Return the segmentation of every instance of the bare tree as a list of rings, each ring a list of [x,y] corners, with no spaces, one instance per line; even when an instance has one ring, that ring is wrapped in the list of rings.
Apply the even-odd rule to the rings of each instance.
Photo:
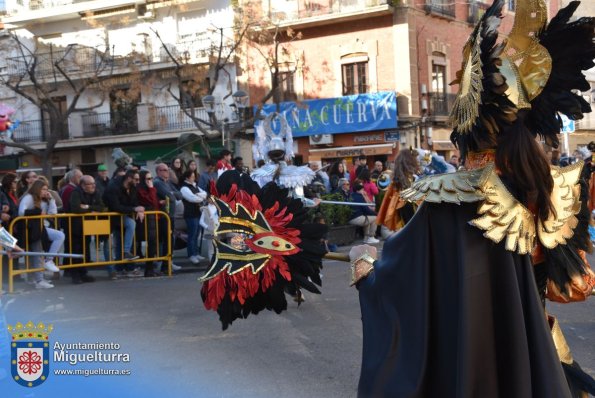
[[[249,53],[252,47],[261,56],[260,65],[269,70],[271,81],[271,88],[257,101],[252,102],[258,106],[255,117],[248,111],[240,115],[240,122],[229,126],[227,133],[230,139],[253,124],[255,119],[260,117],[260,112],[265,103],[271,99],[276,103],[280,102],[279,90],[282,82],[279,65],[292,56],[290,47],[290,43],[301,38],[301,34],[297,33],[290,29],[282,29],[266,18],[262,17],[260,2],[245,1],[241,7],[236,7],[236,15],[233,28],[212,27],[208,36],[212,38],[209,46],[204,49],[208,52],[210,61],[204,68],[198,67],[186,53],[178,53],[164,41],[157,31],[153,31],[174,67],[175,80],[167,86],[167,90],[202,134],[197,140],[209,158],[210,156],[207,140],[222,136],[226,121],[220,120],[216,112],[209,113],[208,119],[200,117],[194,106],[186,106],[193,101],[192,94],[212,95],[222,76],[227,76],[227,92],[223,97],[223,101],[233,94],[233,90],[228,65],[238,64],[239,59]],[[303,60],[293,59],[294,68]],[[189,82],[192,82],[199,87],[188,86]],[[203,82],[207,79],[207,86],[196,82]],[[176,93],[174,86],[182,88]],[[225,35],[232,31],[232,37]]]
[[[202,134],[198,136],[198,142],[208,157],[210,157],[210,151],[206,139],[218,137],[222,134],[221,123],[218,119],[216,113],[211,113],[208,120],[203,119],[196,111],[194,95],[212,95],[222,75],[226,75],[230,83],[228,89],[230,93],[223,98],[229,97],[232,93],[231,76],[226,67],[233,62],[234,56],[249,28],[247,26],[237,33],[235,41],[225,36],[225,28],[213,28],[212,31],[217,32],[217,40],[211,41],[210,45],[201,50],[206,51],[211,61],[204,69],[196,66],[187,52],[180,52],[165,43],[158,31],[153,30],[169,59],[174,65],[174,72],[175,78],[173,83],[169,83],[166,88],[168,92],[176,101],[185,115],[191,119],[194,125]],[[175,87],[179,88],[179,94],[175,92]],[[206,85],[200,83],[207,81]]]
[[[38,108],[44,122],[42,127],[45,149],[37,149],[24,142],[15,142],[0,139],[0,144],[23,149],[24,151],[40,158],[44,176],[51,176],[52,167],[51,160],[56,144],[61,140],[68,139],[68,119],[73,112],[88,111],[101,106],[105,100],[104,96],[98,96],[93,103],[82,106],[81,96],[90,88],[97,88],[99,92],[106,92],[101,87],[112,74],[113,64],[107,46],[104,51],[79,45],[72,45],[65,48],[42,45],[36,41],[23,39],[13,32],[8,40],[3,43],[5,52],[14,55],[7,59],[7,72],[0,75],[0,82],[8,89]],[[66,91],[71,99],[67,106],[56,101],[56,97]]]

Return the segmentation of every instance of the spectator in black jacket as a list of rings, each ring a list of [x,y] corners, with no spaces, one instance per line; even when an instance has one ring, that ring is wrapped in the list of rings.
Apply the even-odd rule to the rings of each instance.
[[[105,207],[99,193],[96,188],[96,183],[93,177],[89,175],[85,175],[81,177],[80,184],[71,194],[70,199],[70,211],[75,214],[96,213],[105,211]],[[81,218],[76,217],[72,219],[72,227],[73,239],[71,245],[72,253],[79,254],[85,254],[85,262],[91,262],[90,247],[91,236],[83,236],[83,223]],[[71,269],[72,283],[77,284],[85,282],[93,282],[94,278],[87,274],[87,269],[83,267]],[[77,258],[73,263],[81,262]]]
[[[140,256],[132,254],[134,233],[136,228],[136,220],[144,220],[144,207],[139,206],[135,184],[135,181],[140,179],[138,170],[128,170],[123,176],[112,179],[103,195],[103,200],[110,212],[122,213],[121,217],[111,217],[111,227],[114,234],[114,245],[116,249],[115,259],[119,260],[123,257],[128,260],[138,259]],[[121,229],[124,233],[124,247],[120,248],[121,238]]]
[[[175,222],[176,204],[182,200],[182,196],[176,185],[170,179],[169,167],[164,163],[158,163],[155,167],[155,171],[156,177],[153,181],[157,192],[158,199],[164,203],[161,210],[166,212],[169,216],[172,227],[168,230],[166,222],[160,222],[158,227],[159,231],[160,250],[159,255],[164,256],[167,250],[167,240],[171,238],[171,243],[172,251],[175,246],[175,237],[173,232],[175,231]],[[172,262],[172,271],[178,271],[181,267]],[[161,272],[166,272],[163,267]]]
[[[2,226],[8,230],[8,226],[13,219],[18,216],[18,199],[16,195],[17,181],[17,176],[13,173],[7,173],[2,179],[0,202],[2,206],[2,210],[0,218]]]
[[[102,164],[100,164],[97,168],[97,176],[95,180],[96,184],[96,191],[102,196],[105,191],[106,190],[109,183],[110,179],[108,175],[108,170],[106,165]]]

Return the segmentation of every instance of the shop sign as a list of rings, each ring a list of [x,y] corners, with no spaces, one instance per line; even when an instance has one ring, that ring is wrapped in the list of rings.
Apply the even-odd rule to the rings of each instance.
[[[387,142],[399,142],[400,140],[400,132],[397,130],[389,130],[384,133],[384,140]]]
[[[310,150],[310,154],[322,158],[348,158],[357,156],[362,155],[370,156],[379,155],[387,155],[392,154],[393,150],[393,145],[371,145],[371,146],[359,148],[354,147],[350,147],[342,149],[338,148],[325,150],[321,151],[317,150]]]
[[[358,135],[354,135],[353,137],[353,141],[355,145],[362,144],[367,144],[380,143],[384,142],[384,137],[382,133],[374,133],[376,134]]]
[[[287,122],[292,131],[294,137],[302,137],[316,135],[361,132],[391,129],[397,128],[397,105],[395,92],[379,92],[339,97],[311,100],[306,100],[299,103],[291,102],[284,102],[279,105],[279,112],[284,115]],[[262,117],[277,111],[277,104],[266,104],[262,110]],[[271,127],[274,132],[280,132],[281,124],[277,118],[272,120]],[[263,121],[256,121],[256,126]],[[257,112],[256,106],[253,112]]]

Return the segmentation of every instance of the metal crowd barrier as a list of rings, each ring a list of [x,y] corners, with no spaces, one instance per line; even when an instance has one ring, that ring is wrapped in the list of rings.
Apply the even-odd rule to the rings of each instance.
[[[28,216],[19,216],[12,220],[8,228],[9,233],[18,238],[17,244],[26,251],[42,251],[40,241],[29,242],[30,227],[36,228],[32,223],[38,223],[40,228],[44,220],[49,220],[53,228],[65,233],[64,251],[68,254],[67,247],[72,248],[73,239],[81,239],[78,247],[82,248],[81,253],[84,258],[75,260],[67,258],[62,259],[61,263],[54,261],[60,270],[82,267],[95,267],[113,265],[162,261],[167,261],[168,267],[168,276],[172,275],[171,221],[167,213],[160,211],[145,211],[145,220],[143,230],[140,237],[136,228],[133,239],[132,253],[141,257],[135,260],[124,260],[124,218],[128,215],[112,212],[108,212],[77,214],[73,213],[50,215]],[[39,261],[40,266],[34,267],[32,257],[24,257],[24,268],[19,268],[19,257],[8,258],[8,292],[13,293],[14,278],[19,275],[44,271],[43,262]],[[164,229],[166,225],[167,246],[165,253],[159,253],[161,245],[160,227]],[[102,256],[101,242],[109,245],[109,259],[100,260]],[[111,220],[115,217],[120,217],[120,231],[113,231],[111,227]],[[137,241],[146,241],[145,254],[137,253]],[[114,257],[115,232],[119,232],[119,253]],[[149,245],[155,245],[156,256],[148,257]],[[93,236],[95,259],[90,258],[92,253],[92,246],[87,244]],[[2,261],[0,263],[0,292],[3,285]],[[149,224],[154,224],[154,237],[149,230]],[[147,222],[150,217],[156,222]],[[50,253],[46,258],[52,258]]]

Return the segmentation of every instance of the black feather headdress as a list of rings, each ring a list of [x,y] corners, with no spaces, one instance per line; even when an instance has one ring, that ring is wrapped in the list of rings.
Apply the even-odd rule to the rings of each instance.
[[[496,43],[504,0],[495,0],[475,28],[463,51],[463,69],[457,73],[457,79],[453,83],[459,83],[459,92],[451,113],[451,121],[453,125],[452,141],[460,150],[462,160],[469,151],[480,151],[496,148],[496,136],[514,121],[519,110],[524,109],[529,110],[524,121],[531,133],[542,138],[552,147],[558,147],[558,136],[562,125],[560,113],[573,120],[581,119],[584,113],[591,111],[590,105],[574,91],[589,91],[590,86],[582,72],[594,66],[595,50],[595,18],[583,18],[569,22],[581,2],[574,1],[560,11],[548,24],[546,4],[543,0],[517,0],[513,28],[504,42]]]
[[[201,279],[203,283],[201,294],[205,307],[218,312],[224,330],[237,318],[245,318],[266,309],[279,313],[287,309],[286,292],[295,292],[302,288],[314,293],[320,293],[318,288],[321,284],[320,271],[322,267],[322,258],[326,252],[320,243],[327,230],[325,225],[306,223],[307,211],[301,201],[288,196],[288,190],[271,183],[261,188],[246,175],[228,171],[219,178],[216,189],[216,197],[212,196],[220,220],[215,231],[215,252],[209,269]]]

